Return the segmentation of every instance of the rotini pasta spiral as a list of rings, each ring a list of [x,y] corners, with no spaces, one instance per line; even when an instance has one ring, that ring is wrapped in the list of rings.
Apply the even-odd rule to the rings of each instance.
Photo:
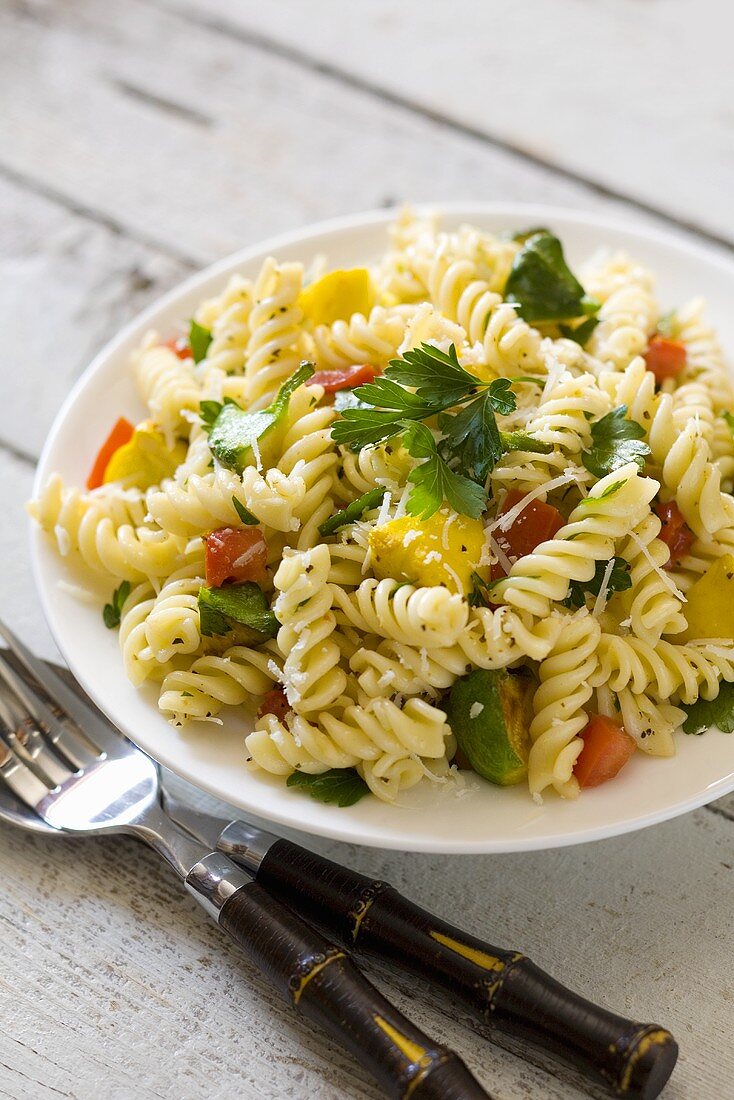
[[[354,592],[348,593],[336,586],[332,587],[334,605],[337,611],[337,620],[367,633],[381,635],[392,640],[424,648],[449,647],[457,641],[468,621],[468,607],[462,598],[441,587],[419,588],[392,580],[377,581],[371,578],[362,582]]]
[[[304,355],[306,347],[300,328],[302,314],[298,301],[302,283],[303,265],[293,263],[279,264],[271,257],[264,264],[254,286],[254,304],[249,316],[250,334],[245,356],[245,395],[247,403],[251,408],[260,408],[268,405],[275,396],[281,383],[294,373]]]
[[[132,361],[134,375],[140,395],[155,422],[162,430],[170,447],[178,436],[187,437],[190,424],[188,417],[197,412],[202,398],[202,388],[196,377],[192,360],[182,361],[170,347],[158,343],[156,334],[150,334],[142,346],[134,355]]]

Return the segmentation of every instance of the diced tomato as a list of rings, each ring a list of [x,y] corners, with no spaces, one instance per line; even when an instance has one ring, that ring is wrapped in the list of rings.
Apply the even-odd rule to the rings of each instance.
[[[605,716],[594,715],[580,733],[584,746],[574,766],[574,773],[581,788],[585,788],[597,786],[615,777],[629,760],[635,751],[636,743],[620,724]]]
[[[135,431],[133,424],[122,416],[116,422],[97,455],[86,483],[87,489],[91,490],[100,487],[103,483],[105,471],[112,456],[118,449],[130,441]]]
[[[656,334],[650,340],[645,357],[647,367],[655,376],[658,384],[666,379],[677,377],[685,367],[687,354],[685,345],[680,341]]]
[[[173,337],[163,342],[163,346],[167,347],[173,351],[179,359],[184,360],[192,358],[192,351],[188,339],[183,336],[178,337]]]
[[[207,584],[212,587],[220,587],[228,582],[240,583],[247,581],[263,583],[266,579],[267,545],[260,529],[252,527],[244,528],[221,528],[209,534],[206,538],[205,566]]]
[[[287,700],[285,693],[282,687],[277,687],[270,690],[264,697],[258,712],[258,717],[262,717],[267,714],[272,714],[282,722],[291,709],[290,705]]]
[[[675,501],[657,504],[654,510],[662,522],[662,527],[658,537],[667,545],[670,551],[669,561],[662,568],[669,569],[675,568],[688,553],[695,540],[695,535],[686,523],[684,517]]]
[[[317,371],[309,381],[309,384],[322,386],[327,393],[332,393],[344,389],[350,389],[373,381],[380,372],[377,367],[369,364],[355,364],[342,369]]]
[[[522,511],[507,530],[495,529],[494,538],[501,549],[510,559],[516,559],[527,555],[543,542],[551,539],[566,522],[562,514],[553,506],[538,500],[532,500]],[[504,515],[520,502],[525,494],[517,490],[511,490],[507,495],[498,515]],[[492,568],[492,579],[498,579],[506,574],[498,562]]]

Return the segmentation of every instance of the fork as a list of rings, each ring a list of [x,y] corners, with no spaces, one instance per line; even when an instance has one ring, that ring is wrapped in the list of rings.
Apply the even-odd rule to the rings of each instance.
[[[228,822],[179,804],[162,791],[164,805],[170,817],[210,849],[216,848],[232,858],[273,895],[349,947],[388,959],[457,999],[491,1027],[531,1042],[564,1058],[626,1100],[654,1100],[668,1080],[677,1058],[677,1044],[668,1031],[658,1025],[637,1023],[591,1003],[560,984],[521,953],[496,947],[426,912],[384,882],[372,880],[243,820]],[[60,669],[68,681],[66,704],[80,725],[87,726],[90,716],[110,726],[69,673]],[[41,677],[47,667],[24,650],[27,667]],[[0,804],[0,816],[12,820],[12,813]]]
[[[77,709],[73,691],[0,624],[0,629],[22,668],[23,676],[0,650],[0,778],[17,800],[55,830],[81,835],[128,833],[143,840],[161,855],[211,917],[223,927],[299,1013],[317,1024],[355,1056],[390,1097],[423,1100],[486,1100],[489,1094],[479,1085],[458,1056],[422,1033],[371,985],[344,950],[328,942],[222,853],[210,849],[173,822],[161,806],[159,772],[154,762],[90,709],[82,726],[72,717]],[[21,823],[21,814],[15,810],[14,821]]]

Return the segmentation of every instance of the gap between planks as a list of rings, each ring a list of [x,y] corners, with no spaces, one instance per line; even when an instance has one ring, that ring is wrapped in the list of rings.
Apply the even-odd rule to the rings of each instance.
[[[671,226],[729,250],[734,250],[734,239],[715,233],[692,219],[681,218],[643,200],[607,185],[596,179],[558,164],[512,142],[426,106],[409,97],[383,87],[368,79],[340,69],[337,65],[314,58],[305,51],[278,41],[263,33],[245,29],[222,18],[205,14],[186,6],[171,3],[167,0],[140,0],[145,4],[187,22],[281,59],[367,95],[482,144],[550,172],[557,177],[587,188],[594,194],[626,204],[641,213],[654,217]]]

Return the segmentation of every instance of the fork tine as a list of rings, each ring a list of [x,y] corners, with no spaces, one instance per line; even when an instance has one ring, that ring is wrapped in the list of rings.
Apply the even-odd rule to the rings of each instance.
[[[27,766],[52,787],[62,784],[76,769],[75,765],[70,765],[56,754],[48,745],[34,719],[34,715],[4,686],[0,693],[0,720],[5,726],[5,739]]]
[[[84,741],[96,754],[103,750],[112,753],[119,748],[120,734],[71,688],[44,662],[31,653],[1,619],[0,621],[0,636],[5,640],[10,651],[29,674],[50,702],[63,711],[83,735]],[[5,660],[6,666],[10,663]]]
[[[41,781],[19,757],[7,740],[4,727],[0,724],[0,779],[5,782],[16,797],[24,804],[36,810],[49,793],[49,787]]]
[[[98,757],[98,751],[92,751],[91,744],[63,713],[57,714],[48,706],[44,698],[29,681],[25,680],[10,666],[4,653],[0,649],[0,677],[11,697],[23,704],[27,713],[40,727],[38,734],[44,733],[56,751],[62,753],[62,759],[70,763],[72,770],[78,770]]]

